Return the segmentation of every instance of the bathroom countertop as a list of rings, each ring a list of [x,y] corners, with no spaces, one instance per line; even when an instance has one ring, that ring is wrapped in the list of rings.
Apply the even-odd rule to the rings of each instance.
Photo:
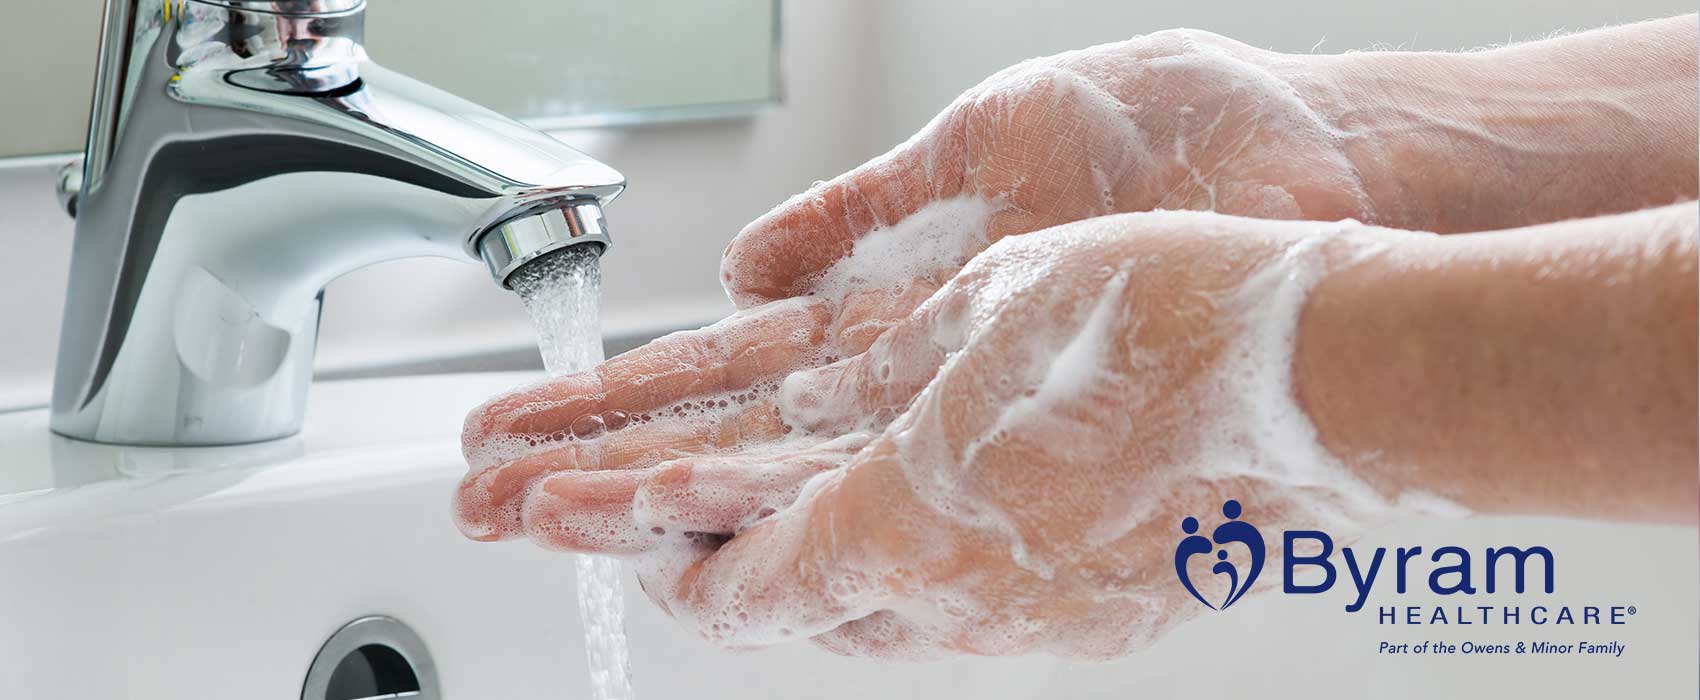
[[[72,491],[99,493],[157,491],[164,480],[201,491],[194,484],[239,480],[244,489],[266,488],[271,483],[315,483],[340,478],[374,478],[369,469],[349,469],[346,458],[363,453],[418,449],[458,452],[459,427],[466,412],[493,394],[542,377],[541,372],[490,372],[323,381],[315,383],[310,392],[303,430],[293,437],[251,444],[215,447],[140,447],[100,444],[70,439],[50,432],[46,408],[0,413],[0,523],[16,504],[46,496],[71,497]],[[363,464],[396,464],[389,460],[371,460]]]

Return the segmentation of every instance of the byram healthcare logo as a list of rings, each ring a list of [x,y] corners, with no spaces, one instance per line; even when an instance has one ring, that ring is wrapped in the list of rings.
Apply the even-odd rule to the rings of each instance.
[[[1427,560],[1427,591],[1438,596],[1508,593],[1549,596],[1555,592],[1555,557],[1548,547],[1489,546],[1476,558],[1463,546],[1440,546],[1427,553],[1423,546],[1376,548],[1367,555],[1351,547],[1338,548],[1344,566],[1339,568],[1329,559],[1337,552],[1331,536],[1319,530],[1289,530],[1282,532],[1282,591],[1287,594],[1318,594],[1330,590],[1337,581],[1349,578],[1355,594],[1344,610],[1350,614],[1362,610],[1379,582],[1384,590],[1391,579],[1394,594],[1407,594],[1411,583],[1425,581],[1419,569]],[[1183,536],[1174,553],[1175,572],[1182,587],[1203,605],[1214,610],[1227,610],[1250,590],[1265,566],[1267,548],[1259,529],[1241,518],[1244,509],[1238,499],[1225,501],[1220,511],[1226,520],[1204,536],[1199,519],[1189,516],[1181,521]],[[1533,605],[1379,605],[1375,613],[1379,625],[1491,624],[1620,625],[1636,613],[1636,606],[1619,604],[1576,606],[1544,603]],[[1215,553],[1210,573],[1226,577],[1226,594],[1213,601],[1190,576],[1188,566],[1192,557]],[[1322,573],[1321,581],[1301,583],[1295,573],[1300,568]],[[1229,557],[1235,543],[1245,547],[1245,561]],[[1511,592],[1500,579],[1506,574],[1512,574]]]
[[[1193,597],[1212,609],[1225,610],[1240,598],[1252,586],[1263,567],[1265,556],[1265,546],[1259,531],[1249,523],[1238,520],[1242,510],[1238,501],[1230,499],[1223,503],[1222,513],[1229,520],[1215,528],[1210,538],[1198,535],[1199,521],[1190,515],[1182,521],[1182,530],[1189,535],[1181,541],[1175,552],[1175,568],[1181,583]],[[1187,566],[1191,556],[1210,553],[1214,549],[1218,561],[1210,570],[1215,574],[1228,576],[1229,584],[1227,592],[1219,607],[1206,600],[1190,579]],[[1242,543],[1249,550],[1250,562],[1243,580],[1236,565],[1228,560],[1228,549],[1217,547],[1233,542]]]
[[[1413,577],[1412,562],[1429,561],[1426,589],[1436,596],[1475,596],[1479,589],[1492,596],[1506,587],[1496,578],[1508,571],[1514,575],[1512,591],[1518,596],[1552,595],[1555,589],[1554,555],[1547,547],[1488,546],[1476,560],[1468,548],[1442,545],[1426,555],[1423,546],[1374,548],[1363,561],[1362,549],[1340,546],[1341,568],[1329,560],[1336,550],[1331,536],[1319,530],[1287,530],[1282,533],[1281,588],[1285,594],[1318,594],[1330,590],[1337,581],[1349,578],[1355,592],[1344,610],[1350,614],[1363,610],[1379,579],[1384,590],[1391,579],[1395,594],[1406,594],[1412,581],[1423,581],[1420,570]],[[1552,627],[1604,627],[1626,625],[1638,608],[1614,600],[1613,604],[1570,605],[1539,598],[1534,604],[1479,604],[1377,605],[1375,616],[1378,626],[1455,625],[1472,637],[1455,642],[1444,639],[1409,640],[1381,639],[1376,653],[1392,655],[1513,654],[1622,656],[1628,648],[1626,641],[1597,639],[1538,639],[1522,641],[1477,637],[1477,625]],[[1204,536],[1198,519],[1189,515],[1180,522],[1184,535],[1174,553],[1175,572],[1183,588],[1203,605],[1214,610],[1227,610],[1251,589],[1265,565],[1267,549],[1259,529],[1241,518],[1244,509],[1238,500],[1225,500],[1220,511],[1225,520]],[[1225,578],[1226,590],[1219,600],[1210,600],[1191,577],[1188,566],[1193,557],[1215,553],[1210,573]],[[1294,571],[1302,568],[1321,575],[1321,581],[1300,583]],[[1245,548],[1244,558],[1231,555],[1235,542]],[[1219,586],[1204,586],[1205,591],[1217,590]]]

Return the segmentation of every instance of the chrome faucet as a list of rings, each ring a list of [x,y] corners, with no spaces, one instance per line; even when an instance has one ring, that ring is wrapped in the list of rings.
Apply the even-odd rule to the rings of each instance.
[[[344,273],[378,261],[424,254],[484,261],[498,285],[529,260],[572,245],[608,245],[602,207],[625,187],[620,173],[528,127],[369,62],[362,46],[364,0],[107,0],[87,149],[81,168],[60,178],[61,199],[77,221],[52,406],[51,428],[66,436],[92,441],[154,445],[217,445],[281,438],[300,430],[325,284]]]

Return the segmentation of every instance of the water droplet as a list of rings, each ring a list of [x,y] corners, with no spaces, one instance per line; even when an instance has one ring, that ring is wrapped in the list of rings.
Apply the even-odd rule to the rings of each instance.
[[[618,410],[611,410],[604,413],[601,418],[605,426],[608,430],[617,430],[626,426],[628,422],[629,418],[626,412]]]
[[[594,437],[604,432],[606,425],[601,417],[595,414],[582,416],[573,422],[571,429],[572,436],[585,439]]]

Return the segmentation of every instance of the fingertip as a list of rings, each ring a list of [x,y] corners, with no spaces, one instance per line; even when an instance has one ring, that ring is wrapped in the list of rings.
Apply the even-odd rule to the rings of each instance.
[[[492,507],[494,502],[482,481],[483,471],[466,475],[457,487],[453,499],[453,519],[458,531],[466,538],[482,542],[497,541],[505,538],[497,523],[501,518],[494,512],[500,509]],[[516,508],[513,519],[517,524],[518,516]]]
[[[493,466],[499,458],[492,454],[499,451],[495,445],[501,432],[500,426],[504,424],[514,401],[510,393],[493,397],[469,411],[463,421],[461,436],[462,455],[471,470],[477,470]]]
[[[637,522],[666,529],[683,531],[690,529],[677,514],[684,508],[681,502],[692,481],[695,468],[693,458],[682,458],[660,464],[651,469],[651,476],[638,486],[633,497],[633,517]]]
[[[457,527],[464,536],[476,541],[497,541],[519,536],[522,531],[520,510],[525,490],[534,481],[550,469],[546,456],[539,456],[472,472],[464,477],[457,488],[454,497],[454,519]]]
[[[467,413],[463,420],[461,436],[462,453],[470,467],[476,468],[472,461],[482,449],[490,433],[491,413],[491,405],[499,398],[493,398],[475,407]]]
[[[785,291],[775,279],[783,279],[771,274],[764,262],[772,257],[767,239],[778,234],[772,231],[768,221],[778,209],[754,221],[739,231],[724,249],[720,265],[720,277],[722,286],[736,309],[742,310],[757,307],[786,296]]]
[[[938,189],[931,184],[932,174],[924,142],[912,142],[788,200],[742,229],[724,251],[721,265],[723,286],[740,306],[806,293],[806,287],[836,262],[853,252],[857,240],[876,227],[894,224],[932,202]]]
[[[854,413],[857,407],[841,405],[839,391],[852,364],[859,363],[864,355],[858,355],[817,368],[791,373],[781,383],[775,401],[782,423],[811,432],[821,432],[837,425],[846,413]]]
[[[666,490],[681,487],[687,484],[692,480],[696,465],[694,461],[687,459],[681,459],[661,465],[657,468],[657,473],[644,485],[659,490]]]

